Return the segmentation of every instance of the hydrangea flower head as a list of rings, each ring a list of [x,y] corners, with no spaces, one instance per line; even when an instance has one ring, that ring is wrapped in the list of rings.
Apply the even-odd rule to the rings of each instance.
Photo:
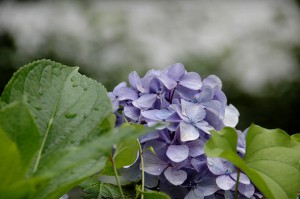
[[[145,149],[143,154],[144,164],[144,169],[147,178],[145,187],[150,188],[159,188],[170,195],[179,193],[172,191],[174,187],[179,191],[184,194],[183,198],[192,198],[195,196],[202,198],[211,196],[218,191],[228,191],[235,185],[236,171],[233,165],[225,163],[219,160],[215,160],[207,159],[203,149],[205,142],[209,139],[211,130],[220,130],[226,126],[234,127],[238,124],[239,112],[233,105],[227,105],[227,99],[222,89],[222,82],[217,76],[211,75],[201,80],[200,75],[194,72],[187,72],[182,64],[176,63],[163,70],[150,70],[144,77],[140,77],[135,71],[129,74],[129,80],[130,86],[126,86],[126,83],[119,84],[113,91],[108,94],[113,102],[114,110],[117,116],[117,125],[125,121],[152,126],[156,125],[156,131],[140,137],[140,143],[144,149],[152,147],[155,153]],[[245,196],[253,196],[254,188],[247,176],[241,173],[241,181],[239,191]],[[134,168],[138,176],[140,170],[138,161],[127,170],[132,173]],[[239,151],[243,151],[244,144],[241,139],[239,147]],[[126,177],[126,168],[122,171]],[[210,165],[213,160],[214,166]]]

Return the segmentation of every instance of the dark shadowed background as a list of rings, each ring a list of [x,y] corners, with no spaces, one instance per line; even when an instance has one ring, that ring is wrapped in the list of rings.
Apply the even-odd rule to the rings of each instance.
[[[67,65],[80,67],[80,72],[101,82],[110,90],[118,83],[122,81],[127,81],[128,74],[133,70],[137,70],[141,76],[150,68],[161,69],[173,63],[180,62],[184,64],[188,71],[197,71],[203,78],[210,74],[217,74],[222,80],[224,89],[229,101],[237,107],[241,114],[238,128],[243,130],[253,122],[267,128],[281,128],[292,134],[300,132],[300,12],[299,1],[290,0],[242,1],[227,0],[223,1],[132,1],[68,1],[40,0],[20,1],[0,1],[0,92],[18,67],[35,60],[45,58],[60,62]]]

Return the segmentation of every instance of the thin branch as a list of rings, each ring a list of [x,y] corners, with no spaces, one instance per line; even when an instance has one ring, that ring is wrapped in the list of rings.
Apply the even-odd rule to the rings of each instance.
[[[115,164],[114,159],[112,156],[111,160],[115,176],[117,184],[118,184],[118,186],[122,199],[124,199],[124,195],[122,189],[119,179],[117,170]]]
[[[141,187],[142,185],[141,190],[141,199],[144,199],[144,193],[143,195],[144,191],[144,183],[145,179],[144,172],[144,166],[143,153],[141,145],[138,139],[137,140],[139,145],[139,149],[141,162],[141,173],[142,171],[141,176],[142,174],[141,179],[142,184]]]
[[[235,189],[234,195],[234,199],[238,199],[238,190],[239,182],[240,174],[240,170],[238,167],[237,172],[237,179]]]

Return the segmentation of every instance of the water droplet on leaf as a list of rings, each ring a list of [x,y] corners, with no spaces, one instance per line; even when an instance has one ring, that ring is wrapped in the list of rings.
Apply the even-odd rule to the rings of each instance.
[[[80,84],[77,82],[73,82],[72,86],[75,87],[76,87]]]
[[[71,79],[72,83],[73,82],[75,81],[77,77],[75,76],[74,75]]]
[[[65,117],[69,119],[70,118],[74,118],[78,115],[75,113],[69,113],[65,114]]]
[[[86,80],[83,80],[81,83],[81,85],[84,91],[86,91],[88,88],[88,84]]]
[[[53,74],[57,76],[59,76],[61,74],[61,70],[58,68],[54,68],[53,70]]]
[[[41,110],[43,108],[40,106],[36,106],[34,107],[38,110]]]
[[[75,87],[79,86],[80,82],[80,77],[76,76],[73,76],[71,79],[72,83],[73,82],[72,86]]]

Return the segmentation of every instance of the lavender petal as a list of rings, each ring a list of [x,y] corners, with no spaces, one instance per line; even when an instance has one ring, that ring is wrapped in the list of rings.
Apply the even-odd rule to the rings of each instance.
[[[199,90],[201,88],[202,84],[200,76],[196,73],[194,72],[191,72],[184,74],[182,78],[180,80],[180,85],[181,85],[187,88],[194,90]]]
[[[192,125],[185,122],[180,122],[180,137],[181,141],[185,142],[186,141],[190,141],[195,140],[199,137],[199,133],[197,129]]]
[[[181,162],[187,158],[189,154],[189,148],[187,146],[183,145],[170,145],[167,150],[166,155],[167,153],[168,158],[174,162]]]
[[[147,109],[151,108],[156,100],[156,96],[158,95],[155,94],[146,94],[142,96],[138,99],[132,102],[132,104],[138,108],[143,109]]]
[[[222,176],[218,176],[216,179],[216,184],[223,190],[230,190],[236,183],[235,181],[231,179],[228,175],[220,175]]]
[[[186,172],[182,170],[178,170],[171,167],[169,167],[165,170],[164,175],[169,182],[174,185],[181,185],[187,178],[187,174]]]
[[[239,184],[238,191],[242,194],[248,198],[250,198],[254,195],[255,189],[253,185],[251,184],[247,185],[243,184]]]
[[[135,121],[137,121],[139,119],[140,113],[140,109],[137,108],[133,106],[125,106],[124,109],[124,115],[129,118]]]
[[[225,115],[223,121],[223,122],[225,126],[234,127],[236,126],[239,120],[239,113],[237,109],[232,105],[230,103],[230,105],[225,107]]]
[[[204,142],[198,139],[199,140],[193,140],[195,141],[188,142],[185,144],[189,149],[189,155],[192,157],[194,157],[204,154]]]
[[[202,191],[202,190],[195,189],[191,189],[189,193],[186,195],[184,199],[197,199],[195,198],[200,199],[204,199],[204,195]]]
[[[144,163],[144,171],[148,173],[149,174],[157,176],[161,174],[168,165],[167,163],[161,160],[154,154],[150,151],[149,152],[148,150],[143,153]]]
[[[123,87],[119,89],[118,92],[118,96],[119,100],[136,100],[138,97],[138,95],[136,91],[131,88],[125,87]]]

